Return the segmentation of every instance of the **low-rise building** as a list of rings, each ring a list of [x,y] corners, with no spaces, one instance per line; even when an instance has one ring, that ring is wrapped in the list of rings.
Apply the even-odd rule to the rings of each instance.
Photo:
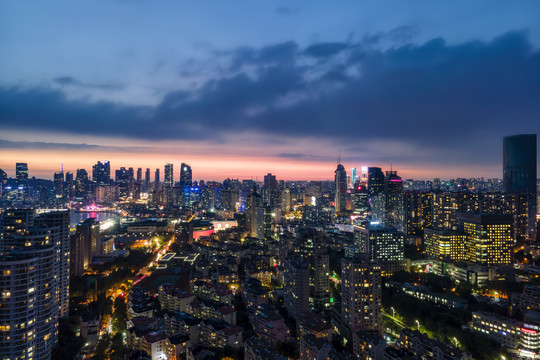
[[[270,348],[269,348],[267,343],[260,339],[256,337],[252,337],[244,342],[244,360],[287,360],[286,357],[279,354]]]
[[[332,326],[325,321],[321,316],[312,311],[307,311],[300,314],[297,319],[297,335],[299,339],[306,334],[311,334],[318,338],[323,338],[331,343],[332,339]]]
[[[418,330],[413,330],[406,328],[401,331],[399,343],[402,348],[407,350],[420,357],[427,357],[433,360],[470,360],[471,356],[458,348],[446,344],[434,339],[429,338],[426,334],[422,333]]]
[[[353,352],[357,359],[366,360],[383,360],[384,352],[386,347],[386,343],[380,333],[376,331],[365,330],[361,330],[353,333]]]

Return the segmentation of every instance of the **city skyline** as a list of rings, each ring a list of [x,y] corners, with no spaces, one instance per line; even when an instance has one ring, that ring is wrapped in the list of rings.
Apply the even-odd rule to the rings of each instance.
[[[522,133],[538,133],[540,57],[540,25],[535,16],[540,10],[538,2],[522,2],[517,6],[500,1],[442,4],[415,2],[411,4],[348,2],[349,11],[319,1],[310,5],[246,4],[197,6],[170,2],[157,9],[144,2],[133,4],[103,2],[73,5],[68,2],[47,6],[12,3],[4,5],[2,46],[9,55],[0,59],[5,75],[0,82],[0,167],[10,174],[12,163],[26,161],[38,178],[54,173],[63,161],[67,170],[90,165],[97,159],[107,159],[120,166],[161,168],[167,162],[187,161],[201,172],[196,177],[214,179],[261,176],[269,170],[284,179],[302,178],[320,180],[330,178],[336,155],[341,151],[345,168],[363,165],[387,168],[392,161],[404,178],[501,177],[499,140],[504,136]],[[460,18],[459,30],[455,25],[455,18]],[[60,7],[67,16],[58,16]],[[387,12],[389,5],[397,11]]]

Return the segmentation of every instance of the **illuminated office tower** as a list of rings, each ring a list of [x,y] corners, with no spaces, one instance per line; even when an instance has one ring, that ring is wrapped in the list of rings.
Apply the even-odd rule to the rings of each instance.
[[[404,234],[396,229],[379,224],[372,224],[374,225],[360,226],[355,226],[355,245],[361,253],[368,253],[370,260],[381,262],[388,261],[399,261],[404,259]]]
[[[284,292],[283,299],[285,308],[290,316],[295,319],[302,313],[309,310],[310,284],[310,270],[308,264],[299,257],[294,256],[285,260],[284,269]]]
[[[351,171],[351,181],[353,187],[359,179],[357,175],[357,168],[352,168]]]
[[[16,163],[16,173],[17,185],[20,186],[27,186],[28,178],[28,167],[27,163]]]
[[[283,189],[281,195],[281,200],[282,208],[284,212],[289,212],[293,210],[292,201],[292,197],[291,190],[288,188]]]
[[[110,185],[110,162],[108,161],[98,161],[93,167],[92,178],[94,182],[98,185]]]
[[[64,175],[63,171],[59,172],[54,173],[54,189],[56,199],[63,198],[64,194]]]
[[[358,183],[355,187],[353,191],[354,207],[354,214],[362,214],[369,210],[369,195],[366,184]]]
[[[503,179],[505,192],[510,193],[526,193],[528,196],[528,230],[529,234],[534,234],[536,224],[537,202],[537,134],[523,134],[512,136],[504,137],[503,144]]]
[[[384,192],[384,175],[381,168],[375,167],[369,167],[368,170],[368,180],[367,178],[369,196],[372,198],[380,193]]]
[[[345,169],[342,164],[338,164],[338,165],[335,171],[335,210],[336,214],[343,214],[346,210],[346,206],[347,184],[347,177]]]
[[[482,265],[497,265],[510,264],[512,260],[512,248],[514,243],[513,232],[513,219],[511,215],[460,214],[459,219],[459,224],[460,232],[464,233],[466,237],[466,246],[468,249],[469,261],[475,263]]]
[[[361,169],[361,174],[360,181],[363,183],[367,184],[368,180],[368,171],[369,171],[367,166],[362,166]]]
[[[167,164],[165,164],[164,181],[164,186],[168,187],[172,187],[174,183],[173,168],[173,164],[169,163]]]
[[[184,208],[188,208],[190,205],[190,189],[192,185],[192,167],[185,163],[181,163],[180,182],[180,188],[182,192],[182,203]]]
[[[381,327],[381,301],[382,297],[381,288],[381,267],[378,263],[371,261],[367,255],[363,254],[356,257],[342,257],[341,264],[342,296],[341,309],[341,315],[344,323],[347,327],[349,335],[359,330],[375,330],[379,331]]]
[[[457,231],[432,229],[426,228],[424,232],[424,242],[426,254],[428,257],[447,261],[469,261],[469,250],[466,245],[466,235]]]

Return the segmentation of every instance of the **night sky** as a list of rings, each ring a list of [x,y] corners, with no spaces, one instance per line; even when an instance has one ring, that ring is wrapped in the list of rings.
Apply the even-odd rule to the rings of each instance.
[[[110,160],[113,166],[162,168],[166,162],[174,162],[176,178],[182,161],[193,165],[195,179],[256,178],[273,171],[280,179],[331,179],[339,151],[346,169],[366,165],[396,168],[404,178],[502,177],[502,136],[540,132],[540,1],[531,1],[213,1],[70,1],[3,1],[0,6],[0,167],[13,177],[16,162],[29,162],[30,176],[50,178],[63,162],[66,172],[83,167],[89,170],[97,160]]]

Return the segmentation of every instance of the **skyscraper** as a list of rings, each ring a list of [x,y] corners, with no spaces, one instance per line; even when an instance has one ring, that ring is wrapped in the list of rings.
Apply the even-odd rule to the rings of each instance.
[[[503,179],[505,192],[514,193],[526,193],[528,196],[528,228],[529,234],[534,234],[536,224],[537,200],[537,134],[523,134],[504,137],[503,144]]]
[[[27,163],[16,163],[16,177],[18,186],[26,186],[28,181],[28,167]]]
[[[76,177],[75,181],[76,197],[80,197],[81,198],[85,197],[87,192],[88,186],[88,174],[86,170],[84,169],[77,169]]]
[[[150,184],[151,180],[150,179],[150,168],[146,168],[145,175],[144,186],[144,190],[145,192],[149,192]]]
[[[54,187],[55,195],[56,199],[63,198],[64,194],[64,175],[63,171],[59,172],[54,173]]]
[[[310,284],[310,271],[307,263],[300,258],[295,256],[285,259],[284,272],[284,293],[283,297],[284,305],[289,315],[295,319],[302,313],[309,310]]]
[[[75,187],[73,173],[71,172],[67,172],[65,176],[65,194],[69,200],[73,199],[75,195]]]
[[[347,183],[347,177],[345,169],[342,164],[338,164],[338,165],[335,171],[335,208],[336,214],[340,214],[346,212],[346,205]]]
[[[368,167],[368,190],[370,198],[372,198],[378,194],[384,191],[384,175],[381,168],[375,167]]]
[[[33,210],[8,210],[0,216],[0,289],[0,357],[14,359],[50,359],[52,347],[57,343],[58,318],[67,315],[69,308],[69,211],[60,211],[43,213],[36,216]]]
[[[180,185],[183,186],[191,186],[192,184],[192,167],[185,163],[182,163],[181,166],[180,181]]]
[[[154,191],[159,191],[160,187],[160,171],[158,167],[155,171],[154,189]]]
[[[353,186],[354,186],[354,185],[358,179],[357,170],[357,168],[352,168],[351,171],[351,182]]]
[[[131,174],[130,176],[130,171],[124,167],[122,167],[118,170],[116,170],[115,174],[116,174],[115,178],[119,191],[121,197],[129,197],[130,195],[130,179],[132,179]]]
[[[264,176],[263,198],[263,202],[271,207],[272,207],[280,202],[280,192],[278,187],[278,183],[275,175],[269,173]]]
[[[93,167],[92,178],[94,182],[98,185],[110,185],[110,165],[109,161],[98,161]]]
[[[184,208],[189,208],[190,204],[190,190],[192,183],[192,171],[191,166],[185,163],[181,163],[180,182],[180,191],[182,191],[182,204]]]
[[[170,163],[166,163],[168,164],[165,164],[164,181],[164,185],[167,187],[172,187],[174,183],[173,166],[174,165]]]
[[[141,184],[142,180],[142,168],[138,168],[137,171],[137,177],[136,179],[137,183]]]

